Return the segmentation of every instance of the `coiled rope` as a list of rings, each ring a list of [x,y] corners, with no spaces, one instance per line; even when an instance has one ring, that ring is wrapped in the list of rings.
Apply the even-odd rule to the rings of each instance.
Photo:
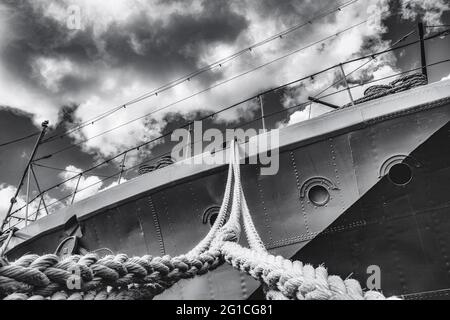
[[[427,77],[421,73],[414,73],[399,78],[393,81],[386,85],[376,85],[368,87],[365,91],[363,97],[354,101],[354,104],[359,104],[368,101],[376,99],[392,94],[408,90],[412,88],[424,85],[428,83]],[[344,106],[344,107],[348,107],[352,105],[351,103]]]
[[[280,256],[271,255],[265,248],[256,230],[249,211],[240,181],[239,148],[233,140],[230,150],[230,161],[224,197],[219,213],[212,227],[203,240],[187,254],[174,257],[168,255],[160,257],[147,256],[130,258],[125,254],[109,255],[100,259],[97,255],[90,253],[83,256],[75,255],[62,259],[55,255],[26,255],[11,263],[4,259],[0,259],[0,297],[7,300],[38,300],[42,299],[65,300],[125,300],[150,299],[166,290],[182,279],[187,279],[202,275],[215,269],[226,262],[261,282],[265,290],[267,299],[292,299],[305,300],[318,299],[322,300],[333,299],[386,299],[382,293],[375,291],[363,291],[358,281],[351,279],[344,280],[338,276],[328,275],[327,270],[324,266],[315,267],[298,261],[291,261]],[[241,232],[241,219],[250,248],[245,248],[238,244]],[[67,285],[77,283],[77,288]],[[397,299],[395,296],[387,299]]]

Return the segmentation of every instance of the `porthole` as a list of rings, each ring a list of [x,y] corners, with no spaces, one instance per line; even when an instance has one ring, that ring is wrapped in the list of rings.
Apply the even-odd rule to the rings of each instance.
[[[204,225],[208,224],[212,227],[217,218],[220,211],[220,207],[218,206],[214,206],[209,208],[204,212],[202,221]]]
[[[308,197],[311,203],[312,203],[317,206],[323,206],[327,204],[329,202],[330,198],[330,194],[328,190],[328,189],[321,185],[313,185],[308,191]]]
[[[401,186],[408,184],[412,179],[412,170],[410,166],[408,164],[404,163],[397,163],[390,168],[388,174],[390,181],[396,185]]]

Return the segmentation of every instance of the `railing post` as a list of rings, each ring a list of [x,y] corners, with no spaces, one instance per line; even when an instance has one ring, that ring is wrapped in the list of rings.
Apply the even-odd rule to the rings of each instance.
[[[29,225],[28,224],[29,208],[29,193],[30,189],[31,171],[31,165],[30,163],[27,169],[27,180],[26,197],[26,204],[25,221],[25,226]]]
[[[36,212],[35,217],[33,221],[36,221],[38,218],[39,213],[42,201],[42,196],[39,201],[39,202]]]
[[[343,63],[339,64],[343,77],[345,85],[347,89],[349,97],[353,106],[355,105],[354,102],[353,97],[351,93],[350,87],[349,87],[345,72],[342,64]]]
[[[421,61],[422,73],[426,78],[428,82],[428,74],[427,70],[426,53],[425,49],[424,32],[424,26],[422,22],[420,22],[418,23],[418,27],[420,42]]]
[[[263,102],[261,94],[258,98],[260,103],[261,115],[263,131],[266,132],[265,116],[264,111],[264,109]]]
[[[118,180],[118,184],[119,186],[121,182],[120,182],[123,175],[125,165],[125,161],[126,159],[127,153],[124,153],[123,159],[120,167],[121,169]]]
[[[72,205],[74,202],[77,191],[80,181],[82,177],[82,173],[80,173],[77,182],[73,195],[71,202]]]
[[[192,122],[190,122],[188,128],[188,140],[186,152],[186,159],[187,159],[193,156],[193,144],[195,144],[195,141],[192,141]]]

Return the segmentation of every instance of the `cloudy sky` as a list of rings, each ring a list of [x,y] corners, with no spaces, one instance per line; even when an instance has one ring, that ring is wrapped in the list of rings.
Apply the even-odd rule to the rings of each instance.
[[[149,140],[190,120],[203,116],[261,92],[355,57],[388,48],[400,38],[415,29],[419,20],[430,26],[450,24],[449,0],[361,0],[342,6],[341,10],[313,20],[317,16],[330,12],[347,1],[313,0],[119,0],[110,1],[89,0],[0,0],[0,144],[38,131],[43,120],[50,120],[49,137],[71,133],[40,146],[38,157],[57,151],[55,155],[38,163],[67,171],[62,171],[41,167],[35,167],[42,189],[51,186],[121,151]],[[4,213],[36,138],[0,147],[0,217]],[[420,66],[417,45],[382,56],[352,75],[351,83],[382,78]],[[266,113],[281,111],[298,103],[332,84],[340,75],[333,71],[264,97]],[[303,23],[308,24],[284,36],[245,52],[237,57],[161,93],[120,109],[100,121],[90,122],[95,117],[181,77],[292,27]],[[223,128],[236,126],[260,115],[257,102],[251,101],[205,122],[206,126]],[[79,199],[116,184],[117,177],[102,182],[103,177],[117,171],[121,158],[92,172],[80,181],[81,188],[97,182],[94,187],[79,194]],[[450,58],[450,40],[448,36],[427,42],[428,63]],[[267,122],[270,128],[304,120],[311,114],[308,108],[279,113]],[[168,150],[160,143],[129,154],[125,164],[129,167]],[[437,81],[450,76],[450,63],[429,68],[430,81]],[[76,180],[47,195],[47,202],[71,193]],[[349,101],[345,93],[326,98],[331,102],[342,105]],[[325,106],[312,105],[311,116],[330,111]],[[346,66],[347,73],[359,66],[362,62]],[[353,90],[356,97],[361,97],[364,87]],[[126,173],[123,180],[130,179],[136,172]],[[341,83],[325,93],[342,89]],[[405,42],[417,40],[415,32]],[[426,28],[429,34],[443,29]],[[243,74],[269,62],[266,66],[249,73]],[[74,131],[80,123],[88,124]],[[348,29],[337,37],[332,35]]]

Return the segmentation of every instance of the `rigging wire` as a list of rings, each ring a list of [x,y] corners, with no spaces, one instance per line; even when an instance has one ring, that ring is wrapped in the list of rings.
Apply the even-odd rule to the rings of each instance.
[[[39,159],[38,160],[58,154],[66,151],[81,145],[86,142],[101,136],[125,126],[131,123],[142,119],[161,110],[166,109],[181,102],[183,102],[189,99],[206,91],[210,90],[216,86],[223,84],[224,83],[219,83],[214,86],[207,88],[192,95],[155,110],[145,115],[131,120],[84,140],[56,151],[46,156]],[[399,46],[393,49],[389,48],[376,53],[371,54],[361,57],[349,60],[343,64],[347,64],[362,60],[369,58],[373,58],[377,56],[394,50],[398,50],[415,44],[421,41],[417,40],[407,44]],[[264,92],[243,101],[239,102],[239,104],[249,101],[258,96],[263,95],[270,92],[275,91],[306,79],[302,78],[283,85],[276,88],[270,89]],[[445,33],[447,31],[442,31],[423,40],[429,40],[437,37]],[[317,73],[309,76],[313,77],[319,74],[330,70],[337,66],[333,66]],[[239,75],[234,77],[226,80],[223,82],[228,82],[233,80],[235,78],[241,76]],[[402,41],[407,38],[411,34],[407,34],[398,41]],[[312,46],[320,42],[325,41],[324,40],[308,45]],[[219,111],[225,111],[229,109],[228,107]],[[337,35],[335,34],[328,37],[333,37]],[[230,108],[236,106],[235,105],[230,106]],[[214,114],[207,117],[214,116],[215,112]],[[248,73],[252,70],[250,70],[245,73]]]
[[[450,25],[427,25],[424,27],[429,28],[439,28],[448,27],[446,28],[450,27]]]
[[[25,136],[8,141],[0,144],[0,147],[2,147],[17,143],[28,139],[32,137],[36,136],[40,134],[40,132],[36,132]]]
[[[404,41],[413,34],[417,32],[418,31],[414,29],[409,32],[400,38],[391,45],[390,45],[388,49],[393,49],[395,46]],[[368,64],[374,61],[377,57],[375,55],[368,58],[371,59],[367,61],[362,64],[350,72],[346,74],[347,78],[364,67]],[[314,95],[314,98],[318,98],[318,96],[320,96],[331,88],[339,84],[343,81],[343,79],[339,79],[333,83],[318,93],[318,94]]]
[[[293,26],[287,29],[241,50],[227,57],[220,59],[215,62],[181,77],[168,83],[139,96],[136,98],[103,113],[85,121],[64,133],[47,138],[42,142],[44,143],[52,141],[58,138],[62,138],[89,125],[91,125],[126,107],[148,98],[152,96],[156,96],[161,93],[192,79],[206,72],[217,68],[221,68],[225,63],[229,62],[254,49],[276,40],[281,39],[288,34],[313,23],[314,21],[319,20],[339,11],[359,1],[360,0],[351,0],[340,4],[332,9],[318,14],[309,20]]]
[[[315,73],[299,79],[290,82],[268,90],[246,99],[214,112],[197,120],[202,121],[211,118],[220,113],[235,107],[241,104],[249,101],[257,97],[283,88],[316,76],[336,68],[339,65],[335,65]],[[126,150],[109,159],[102,162],[84,172],[87,172],[111,161],[135,149],[139,150],[141,148],[160,139],[164,138],[168,136],[173,133],[173,130],[154,138],[135,147]],[[406,44],[393,48],[380,51],[375,53],[360,57],[349,60],[343,63],[343,65],[355,62],[396,50],[397,50],[416,44],[421,40],[419,40]],[[189,126],[193,121],[189,121],[178,128],[184,128]],[[440,33],[429,37],[424,40],[429,40],[434,38],[440,35]],[[36,160],[49,158],[51,154]]]
[[[363,84],[359,84],[351,87],[349,88],[355,88],[361,86],[366,85],[370,83],[380,81],[384,79],[399,75],[400,74],[408,73],[417,70],[421,69],[424,67],[421,67],[413,69],[393,75],[389,76],[379,79],[367,82]],[[1,144],[0,145],[1,146],[10,144],[24,140],[38,134],[37,132],[36,134],[32,134],[28,136],[15,139],[11,141]],[[431,64],[427,65],[427,67],[450,61],[450,59],[446,59],[448,60],[444,60]],[[337,94],[346,90],[348,89],[346,88],[336,92],[320,97],[322,98],[330,96],[334,94]],[[349,75],[358,70],[368,63],[372,61],[372,60],[367,61],[367,62],[350,73]],[[117,173],[103,180],[102,181],[106,180],[118,175],[120,173]],[[68,171],[68,170],[56,168],[52,168],[56,170]],[[441,25],[443,26],[427,26],[430,27],[446,27],[446,25]],[[82,189],[80,189],[79,193],[80,192],[92,186],[92,185]],[[441,33],[442,34],[447,34],[449,30],[447,30]],[[275,113],[271,113],[273,114],[266,115],[266,117],[270,117]],[[35,211],[37,215],[42,209]],[[257,121],[259,119],[253,119],[251,122]],[[13,218],[19,219],[21,218],[14,217]],[[107,163],[111,160],[107,160],[106,163]],[[405,39],[403,38],[400,40],[402,41]],[[284,108],[283,112],[287,110],[285,109]],[[41,194],[45,193],[46,192],[42,192]],[[299,105],[295,106],[293,107],[299,107],[297,106]],[[53,202],[50,206],[54,204]],[[16,210],[13,214],[17,212]],[[329,89],[327,87],[327,89],[325,91]],[[78,175],[83,173],[79,173]],[[97,184],[96,182],[94,185]],[[70,197],[71,195],[67,196]],[[59,202],[59,199],[58,201],[55,202]],[[424,39],[427,40],[429,39]],[[418,42],[417,40],[416,43]],[[410,45],[412,44],[407,44]],[[131,149],[132,150],[135,148]],[[50,168],[52,167],[47,167]]]
[[[423,69],[422,65],[421,67],[417,67],[409,70],[400,72],[387,76],[377,79],[370,80],[365,82],[361,84],[356,84],[348,88],[353,89],[371,84],[406,74]],[[291,110],[305,106],[311,102],[307,101],[308,102],[303,102],[290,107],[267,114],[265,117],[269,117]],[[340,93],[347,91],[347,88],[344,88],[337,91],[318,97],[318,99],[322,99],[339,94]],[[431,67],[445,63],[450,62],[450,59],[444,59],[446,60],[441,60],[437,62],[429,64],[425,67]],[[241,125],[244,126],[256,121],[261,120],[262,117],[253,119],[248,122]]]
[[[58,154],[77,147],[91,140],[99,137],[147,117],[155,113],[173,106],[197,96],[236,79],[258,70],[298,52],[307,49],[324,41],[326,41],[332,38],[359,26],[360,25],[368,21],[366,20],[345,29],[344,29],[337,33],[310,44],[306,46],[295,50],[273,60],[237,75],[193,94],[150,112],[142,116],[133,119],[86,139],[61,149],[42,157],[38,160]],[[434,35],[426,37],[424,41],[430,40],[445,34],[449,32],[450,30],[444,30]],[[393,50],[389,49],[387,49],[376,53],[368,55],[363,58],[374,57]],[[396,50],[401,49],[415,44],[420,42],[422,40],[417,40],[393,49]],[[286,84],[277,88],[268,90],[265,92],[257,95],[264,95],[264,94],[290,85],[297,81]],[[355,58],[346,62],[346,64],[362,60],[362,58]],[[404,40],[413,33],[409,33],[397,41],[400,42]],[[248,99],[240,102],[242,103],[252,99]],[[330,70],[325,68],[324,72]],[[333,66],[329,69],[335,68]]]
[[[350,87],[352,89],[385,80],[391,78],[406,74],[415,71],[420,70],[424,67],[418,67],[409,70],[397,73],[377,79],[372,80],[361,84],[357,84]],[[276,111],[265,115],[265,118],[271,117],[278,114],[301,107],[305,106],[310,103],[309,101],[307,102],[300,103],[285,109]],[[170,154],[170,152],[165,152],[149,160],[146,160],[131,167],[124,170],[122,173],[131,171],[137,168],[143,164],[145,164],[160,158],[165,155]],[[121,173],[117,172],[100,180],[77,191],[77,193],[81,192],[98,184],[113,178]],[[43,194],[69,181],[78,176],[78,175],[68,179],[68,180],[42,192],[30,201],[29,203],[31,203],[37,199]],[[47,205],[47,209],[48,208],[74,195],[72,193],[51,203]],[[335,95],[343,92],[347,90],[347,88],[342,89],[320,97],[319,98],[321,99]],[[450,62],[450,58],[433,63],[429,64],[425,67],[430,67]],[[24,218],[13,216],[13,215],[24,209],[27,206],[25,205],[11,213],[11,218],[19,219],[19,220]],[[247,125],[262,119],[262,117],[259,117],[247,122],[243,124],[239,125],[239,127],[243,127]],[[35,212],[32,215],[41,211],[45,209],[40,209]]]
[[[315,73],[280,86],[275,88],[270,89],[264,92],[254,96],[212,113],[209,115],[197,120],[202,121],[212,117],[224,111],[228,110],[248,101],[256,98],[261,95],[278,90],[285,87],[305,80],[331,70],[335,69],[338,65],[335,65],[327,68]],[[126,150],[94,166],[83,171],[81,174],[84,174],[94,170],[133,150],[137,150],[149,144],[172,134],[176,128],[166,133],[140,145]],[[389,52],[411,46],[421,41],[419,40],[396,47],[384,50],[364,56],[351,59],[341,64],[344,65],[366,59],[369,57],[374,57]],[[31,203],[43,194],[48,192],[70,181],[77,176],[65,180],[43,191],[29,202]],[[423,68],[420,67],[403,72],[380,79],[353,86],[349,88],[354,88],[395,76],[421,69]],[[446,34],[449,30],[445,30],[433,35],[431,35],[423,40],[429,40],[438,37],[442,34]],[[300,104],[265,116],[267,117],[272,116],[275,114],[280,113],[293,108],[297,108],[304,104]],[[190,125],[194,121],[190,121],[176,129],[184,128]],[[432,66],[449,61],[450,60],[443,60],[429,65],[427,66]],[[324,98],[348,89],[345,89],[319,98]],[[26,204],[12,213],[11,215],[23,209]],[[250,121],[253,122],[259,119],[257,119]],[[48,158],[47,156],[42,158]]]
[[[58,150],[46,156],[46,157],[55,155],[77,147],[91,140],[99,137],[147,117],[156,113],[193,98],[204,93],[242,77],[246,75],[254,72],[286,58],[292,55],[312,47],[318,44],[331,39],[362,25],[368,21],[367,19],[338,32],[290,52],[267,62],[263,64],[227,79],[195,93],[191,95],[154,110],[142,116],[137,117],[119,125],[111,128],[98,134],[74,144]]]
[[[71,170],[60,168],[55,167],[41,164],[39,163],[35,163],[34,161],[33,166],[36,166],[44,168],[53,170],[62,172],[73,173],[77,174],[76,176],[80,175],[78,174],[83,174],[83,171],[79,171]],[[91,174],[100,177],[106,177],[105,175],[101,175],[94,173]]]

